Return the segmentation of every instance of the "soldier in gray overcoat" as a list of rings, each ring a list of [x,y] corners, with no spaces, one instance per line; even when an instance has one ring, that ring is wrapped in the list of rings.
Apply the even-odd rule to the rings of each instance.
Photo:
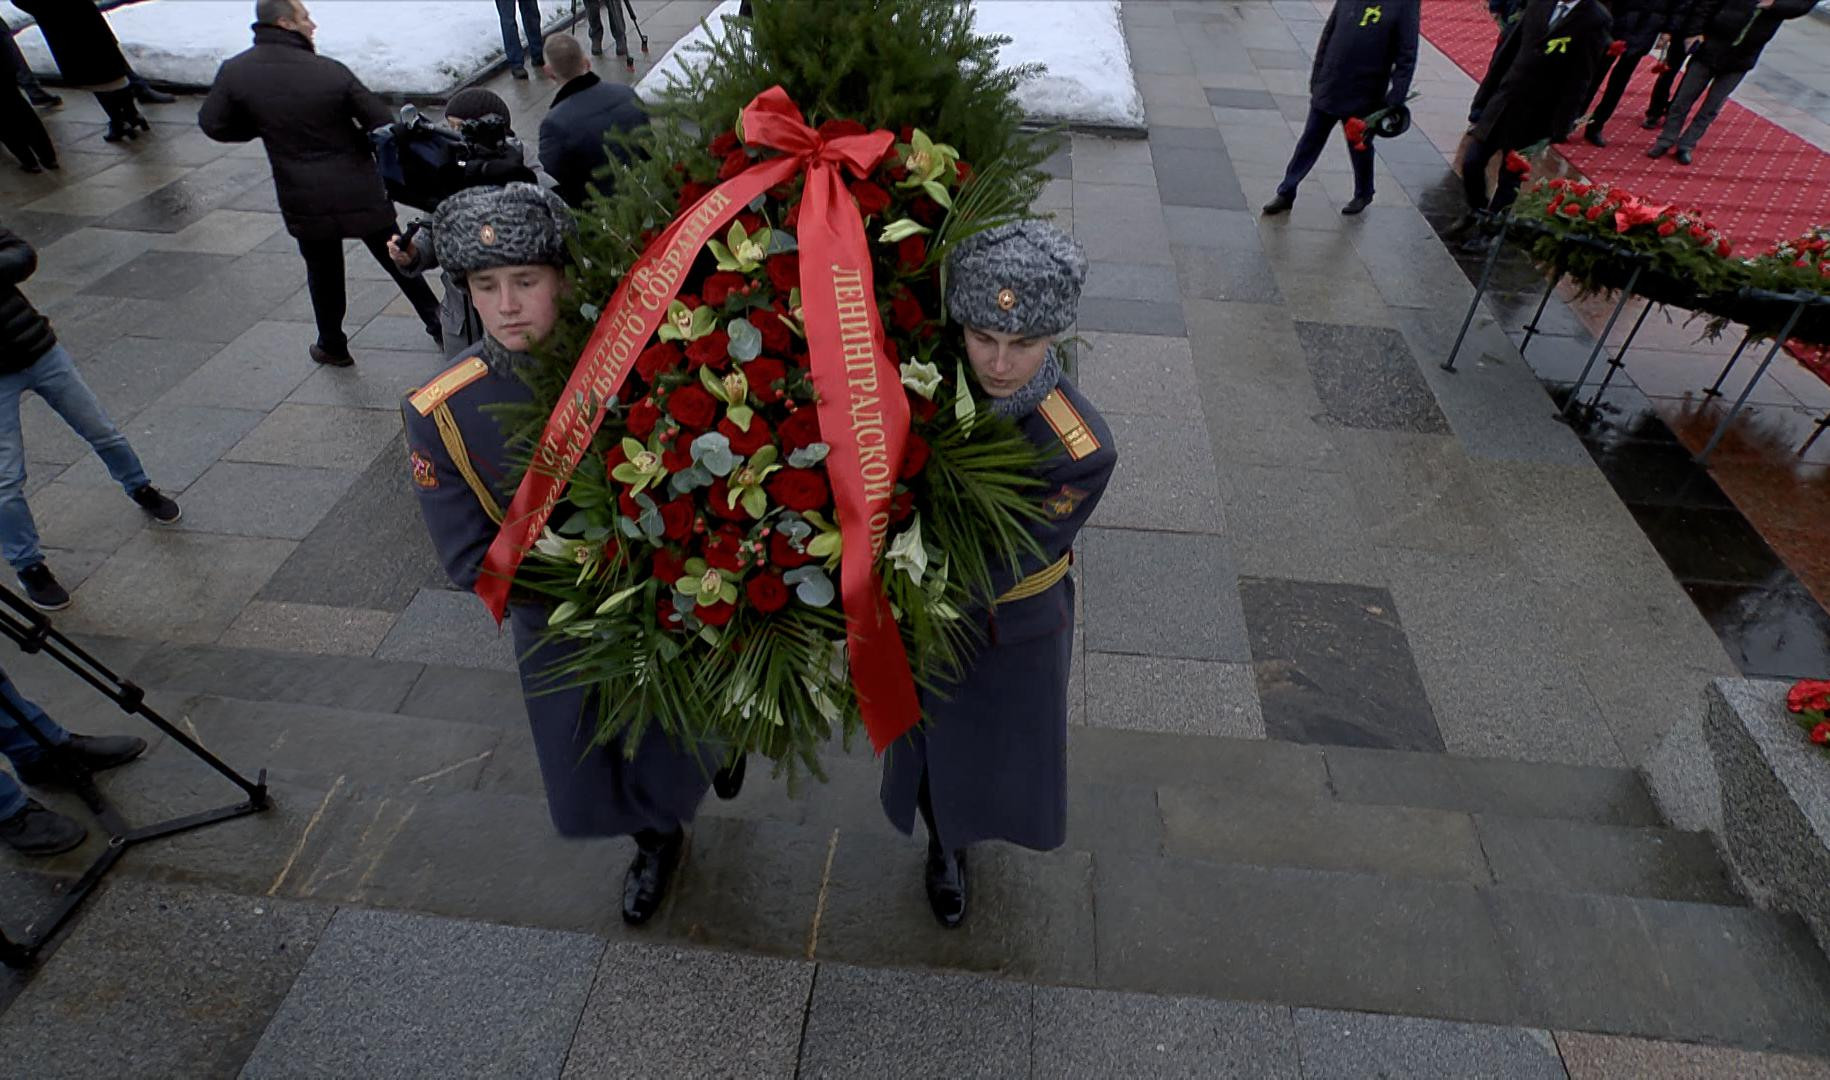
[[[515,489],[510,481],[513,452],[489,406],[532,399],[517,369],[531,362],[525,350],[551,330],[557,318],[573,216],[561,199],[533,184],[514,183],[501,188],[476,188],[453,195],[440,205],[432,226],[442,264],[470,294],[487,334],[452,367],[407,397],[403,405],[412,478],[435,549],[453,583],[470,590]],[[587,687],[555,688],[551,672],[566,659],[568,645],[542,640],[551,606],[519,592],[511,595],[510,616],[528,715],[552,821],[563,836],[634,836],[638,851],[625,877],[622,914],[631,925],[646,921],[658,908],[683,845],[685,831],[713,778],[720,755],[680,748],[652,724],[631,757],[621,740],[594,746],[597,706]],[[721,785],[720,795],[733,796],[740,774]]]
[[[984,639],[957,682],[922,698],[929,723],[887,750],[880,799],[890,821],[908,834],[919,811],[930,839],[924,884],[935,916],[948,929],[961,925],[967,910],[966,847],[984,840],[1001,840],[1042,851],[1065,842],[1067,699],[1074,626],[1074,583],[1068,574],[1071,546],[1109,483],[1117,458],[1110,430],[1098,412],[1063,373],[1051,342],[1073,322],[1087,264],[1079,245],[1049,224],[1028,220],[992,229],[963,240],[949,257],[946,302],[953,321],[961,324],[973,375],[992,411],[1013,421],[1046,455],[1038,491],[1044,518],[1029,529],[1044,552],[994,578],[995,604],[973,613]]]

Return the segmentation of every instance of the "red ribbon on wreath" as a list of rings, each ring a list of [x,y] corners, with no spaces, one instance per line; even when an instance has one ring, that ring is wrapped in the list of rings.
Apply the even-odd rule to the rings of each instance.
[[[747,143],[781,151],[713,189],[677,218],[638,258],[604,309],[536,447],[533,460],[485,557],[475,590],[500,622],[515,571],[538,538],[605,416],[605,403],[618,392],[707,241],[757,197],[805,172],[799,228],[802,304],[821,427],[831,449],[826,461],[843,542],[840,583],[846,619],[850,668],[864,724],[879,752],[917,723],[919,711],[909,662],[874,565],[886,542],[891,498],[909,429],[909,412],[897,367],[887,359],[863,220],[844,183],[844,169],[863,177],[888,153],[895,137],[886,130],[826,139],[810,126],[781,86],[759,94],[742,112],[741,130]]]

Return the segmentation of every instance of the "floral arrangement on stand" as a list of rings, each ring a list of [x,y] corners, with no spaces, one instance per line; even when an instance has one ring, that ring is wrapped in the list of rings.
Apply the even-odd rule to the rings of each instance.
[[[1830,680],[1800,680],[1789,690],[1786,706],[1807,733],[1810,742],[1830,753]]]
[[[1519,197],[1514,216],[1524,223],[1534,259],[1560,268],[1586,290],[1620,289],[1631,271],[1631,257],[1643,258],[1655,281],[1645,283],[1648,289],[1685,291],[1691,297],[1705,297],[1733,287],[1733,240],[1700,211],[1648,202],[1618,186],[1559,178],[1537,183]],[[1574,237],[1597,243],[1576,245],[1567,242]],[[1676,302],[1677,298],[1653,294],[1660,301]]]

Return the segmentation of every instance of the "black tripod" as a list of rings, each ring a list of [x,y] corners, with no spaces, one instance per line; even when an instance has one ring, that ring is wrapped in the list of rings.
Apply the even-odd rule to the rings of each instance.
[[[646,57],[650,52],[649,39],[640,26],[633,5],[633,0],[619,0],[622,6],[627,13],[629,23],[638,37],[642,54]],[[578,4],[579,0],[572,0],[572,22],[571,33],[575,37],[579,21]],[[623,58],[626,68],[630,70],[634,70],[635,62],[633,56],[625,51]],[[614,15],[618,0],[604,0],[608,5],[608,13]]]
[[[27,654],[43,651],[128,713],[142,717],[246,793],[245,801],[145,826],[133,827],[99,791],[89,771],[58,756],[50,739],[13,704],[0,696],[0,712],[40,744],[61,770],[60,783],[77,793],[109,835],[108,845],[67,892],[57,909],[36,938],[15,943],[0,930],[0,962],[12,967],[27,967],[68,921],[120,856],[133,845],[261,811],[269,807],[265,769],[251,782],[147,706],[142,689],[114,673],[52,626],[48,619],[11,590],[0,585],[0,634],[14,641]]]

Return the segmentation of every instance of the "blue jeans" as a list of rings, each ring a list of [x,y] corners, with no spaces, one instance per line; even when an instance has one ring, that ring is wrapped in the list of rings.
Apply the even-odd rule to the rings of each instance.
[[[59,344],[23,370],[0,376],[0,554],[17,571],[43,562],[36,527],[25,498],[26,460],[19,411],[21,395],[33,390],[93,447],[113,478],[130,494],[149,483],[139,458],[78,373],[68,352]]]
[[[1279,195],[1293,199],[1298,186],[1315,165],[1330,135],[1344,123],[1345,118],[1331,115],[1311,107],[1304,130],[1298,139],[1284,179],[1277,189]],[[1364,151],[1349,147],[1356,197],[1370,201],[1374,194],[1372,146],[1369,138]]]
[[[541,28],[542,24],[537,0],[496,0],[508,66],[512,68],[523,67],[524,57],[532,60],[532,66],[538,67],[544,63]],[[517,31],[515,14],[518,3],[522,26],[526,36],[526,50],[525,55]]]
[[[17,768],[42,758],[44,748],[9,715],[0,710],[0,752]],[[0,695],[54,745],[69,741],[72,735],[52,720],[36,705],[23,697],[10,679],[0,672]],[[0,821],[19,812],[25,806],[26,794],[9,774],[0,773]]]

